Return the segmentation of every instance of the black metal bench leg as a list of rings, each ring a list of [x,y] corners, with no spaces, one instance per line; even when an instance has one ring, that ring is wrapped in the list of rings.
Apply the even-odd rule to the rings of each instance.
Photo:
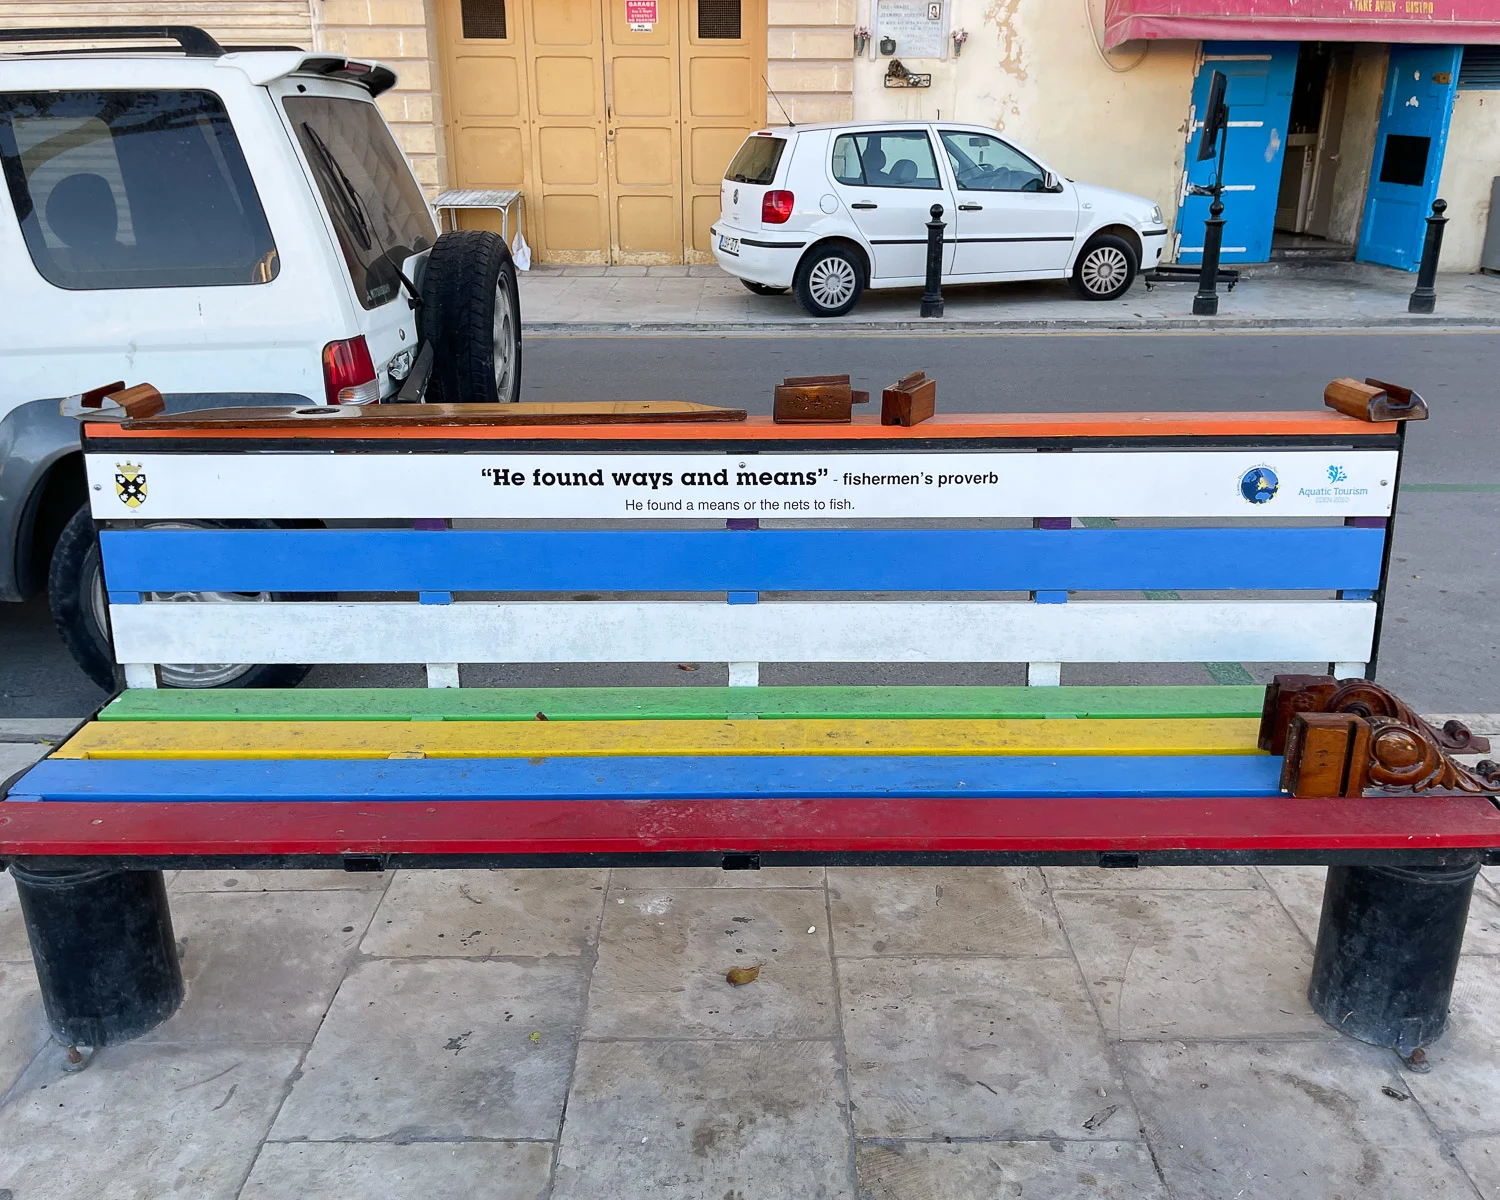
[[[1329,867],[1309,994],[1312,1006],[1331,1026],[1359,1040],[1394,1049],[1410,1061],[1414,1052],[1432,1043],[1444,1031],[1472,893],[1480,858],[1465,856],[1445,867],[1339,866]]]
[[[98,1047],[138,1037],[166,1021],[180,1005],[184,992],[162,871],[158,870],[114,870],[92,867],[59,869],[42,860],[12,862],[11,866],[53,1035],[65,1045]]]

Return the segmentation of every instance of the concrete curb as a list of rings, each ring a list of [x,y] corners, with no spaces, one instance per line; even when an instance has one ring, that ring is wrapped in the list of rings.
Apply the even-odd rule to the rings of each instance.
[[[1500,330],[1500,317],[1430,317],[1402,315],[1336,324],[1320,324],[1304,318],[1192,317],[1141,320],[1086,320],[1059,318],[1020,320],[948,319],[940,322],[911,319],[877,321],[809,320],[793,322],[526,322],[522,316],[524,333],[537,336],[608,334],[672,335],[731,334],[743,336],[816,333],[823,335],[903,332],[940,336],[973,332],[1038,334],[1092,332],[1096,333],[1211,332],[1295,330],[1308,333],[1368,332],[1384,329],[1442,331],[1457,330]]]

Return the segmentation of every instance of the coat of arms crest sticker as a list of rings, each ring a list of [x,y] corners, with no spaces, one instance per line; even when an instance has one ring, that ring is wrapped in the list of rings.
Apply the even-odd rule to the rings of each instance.
[[[138,508],[147,497],[147,479],[140,466],[128,463],[116,463],[115,483],[117,495],[126,506],[133,509]]]

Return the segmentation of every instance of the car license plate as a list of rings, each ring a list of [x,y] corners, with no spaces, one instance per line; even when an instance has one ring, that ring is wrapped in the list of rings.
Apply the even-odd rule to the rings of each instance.
[[[740,239],[731,237],[724,235],[720,235],[720,249],[729,254],[734,255],[738,255],[740,251]]]

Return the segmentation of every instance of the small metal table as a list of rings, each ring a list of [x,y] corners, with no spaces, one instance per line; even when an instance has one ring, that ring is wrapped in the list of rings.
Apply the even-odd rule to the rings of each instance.
[[[461,210],[492,210],[500,212],[502,219],[502,234],[508,246],[510,242],[509,225],[509,214],[513,205],[516,209],[518,229],[520,228],[522,194],[519,189],[491,190],[487,189],[446,190],[439,194],[433,203],[439,217],[439,224],[451,230],[457,228],[457,212]]]

